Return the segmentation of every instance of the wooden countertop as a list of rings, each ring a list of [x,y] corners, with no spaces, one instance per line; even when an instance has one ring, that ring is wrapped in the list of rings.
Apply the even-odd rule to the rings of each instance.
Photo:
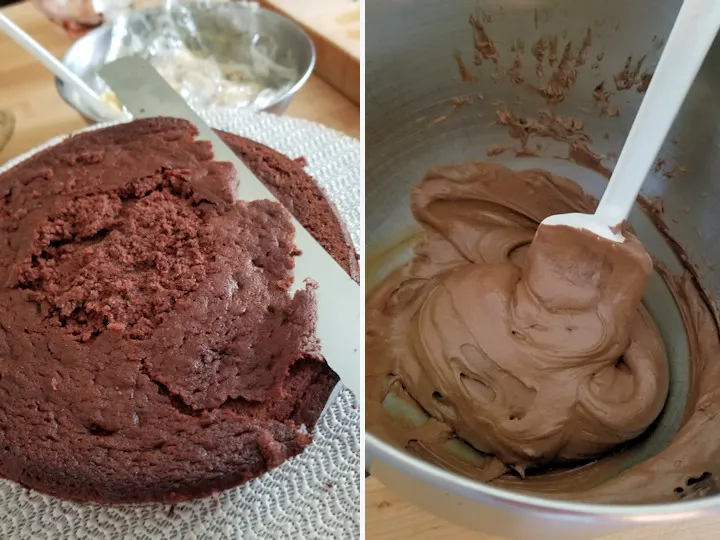
[[[377,480],[371,477],[366,480],[365,519],[367,540],[432,540],[448,538],[454,540],[503,540],[502,538],[474,532],[452,524],[418,508],[392,492]],[[648,526],[601,538],[597,540],[713,540],[720,539],[720,517],[713,518]]]
[[[365,510],[366,536],[367,540],[401,540],[408,539],[417,540],[450,538],[454,540],[499,540],[483,534],[473,532],[452,524],[423,511],[392,492],[376,479],[371,477],[365,480],[366,490]]]
[[[71,132],[87,125],[83,118],[62,100],[55,89],[54,77],[37,61],[3,34],[0,34],[0,109],[10,110],[15,115],[15,130],[9,142],[0,152],[0,164],[17,155],[55,136]],[[357,138],[360,132],[360,108],[314,75],[294,98],[285,114],[318,122]],[[28,1],[0,9],[1,11],[59,58],[63,55],[71,42],[61,29],[51,23]]]

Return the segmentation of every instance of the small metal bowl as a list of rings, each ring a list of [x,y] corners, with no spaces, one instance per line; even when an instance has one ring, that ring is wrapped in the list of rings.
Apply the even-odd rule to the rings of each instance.
[[[253,5],[223,2],[210,4],[200,3],[183,4],[183,8],[193,13],[196,30],[206,44],[218,43],[224,50],[219,51],[209,50],[227,56],[227,44],[237,43],[241,35],[224,23],[230,13],[234,19],[253,29],[255,35],[252,40],[271,39],[275,46],[275,61],[290,54],[297,66],[296,80],[284,86],[284,90],[258,110],[279,114],[283,113],[293,97],[309,78],[314,68],[316,55],[313,42],[301,27],[289,19],[275,12]],[[105,89],[99,87],[100,82],[97,72],[107,60],[114,24],[106,24],[95,29],[76,41],[68,50],[62,59],[63,63],[100,93]],[[104,122],[112,119],[101,116],[71,87],[56,78],[56,86],[60,96],[90,122]],[[164,8],[159,6],[137,12],[151,23],[162,16]],[[222,38],[223,29],[229,30],[224,39],[218,39],[218,32]]]

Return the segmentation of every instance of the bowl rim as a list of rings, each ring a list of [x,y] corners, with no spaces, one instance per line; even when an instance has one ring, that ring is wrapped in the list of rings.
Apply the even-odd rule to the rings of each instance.
[[[309,46],[310,59],[307,67],[300,75],[295,83],[285,92],[276,96],[269,104],[261,109],[257,109],[258,112],[271,112],[272,108],[293,97],[306,83],[314,72],[317,59],[317,50],[313,40],[305,29],[295,21],[280,13],[256,4],[250,5],[234,2],[221,2],[212,5],[217,6],[232,6],[232,9],[249,9],[290,25]],[[101,116],[91,108],[81,109],[69,96],[65,88],[65,83],[55,76],[55,84],[56,90],[65,103],[74,109],[83,117],[94,122],[107,122],[114,119]],[[95,28],[72,43],[65,52],[60,60],[65,66],[76,49],[81,47],[89,41],[90,37],[109,32],[116,23],[112,22],[107,22]],[[166,8],[161,4],[138,10],[134,13],[146,13],[159,12]],[[197,0],[184,4],[184,7],[195,5],[205,5],[202,1]]]
[[[548,498],[525,494],[485,484],[444,469],[406,453],[398,449],[366,430],[365,437],[366,472],[372,474],[372,461],[377,460],[384,462],[392,467],[443,490],[481,502],[496,506],[509,506],[522,511],[544,514],[552,514],[561,519],[571,520],[586,519],[602,519],[617,522],[640,524],[647,524],[686,520],[699,517],[720,506],[720,495],[714,495],[693,500],[664,503],[640,504],[604,504],[577,502]]]

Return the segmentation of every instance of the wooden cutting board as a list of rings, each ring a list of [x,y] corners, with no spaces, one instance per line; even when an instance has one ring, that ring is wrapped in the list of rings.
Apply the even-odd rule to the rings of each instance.
[[[317,53],[316,74],[356,104],[360,104],[360,77],[361,21],[359,0],[260,0],[261,5],[280,12],[294,20],[308,32],[314,41]]]

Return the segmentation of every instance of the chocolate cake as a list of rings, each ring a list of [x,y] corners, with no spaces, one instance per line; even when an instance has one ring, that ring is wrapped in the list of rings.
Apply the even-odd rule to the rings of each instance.
[[[0,175],[0,475],[34,489],[67,499],[105,503],[174,502],[203,496],[243,483],[302,451],[337,378],[320,356],[314,334],[314,301],[312,288],[289,293],[296,247],[287,208],[352,276],[358,277],[357,257],[337,216],[317,184],[298,163],[258,143],[226,133],[220,135],[284,204],[269,201],[233,202],[237,178],[232,165],[215,161],[209,144],[195,140],[196,128],[183,120],[157,117],[74,136]]]

